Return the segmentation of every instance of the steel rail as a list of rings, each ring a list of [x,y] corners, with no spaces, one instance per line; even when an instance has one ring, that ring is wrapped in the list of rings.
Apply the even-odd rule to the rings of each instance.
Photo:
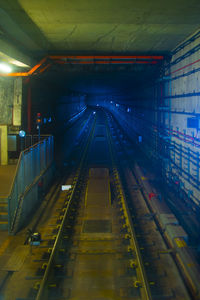
[[[77,171],[78,175],[75,175],[76,181],[76,182],[73,187],[64,215],[58,232],[54,245],[52,249],[48,263],[42,280],[36,298],[36,300],[42,300],[46,299],[45,293],[46,291],[45,289],[48,282],[49,277],[56,253],[59,247],[59,244],[61,240],[62,236],[62,234],[67,217],[69,209],[73,200],[73,197],[77,188],[81,173],[81,169],[83,165],[84,160],[86,156],[88,148],[94,132],[94,130],[96,123],[96,117],[95,115],[94,123],[91,130],[88,140],[81,159],[79,167]]]
[[[169,241],[165,235],[163,235],[163,230],[160,222],[155,211],[144,190],[148,191],[148,186],[141,181],[142,175],[141,171],[137,171],[139,170],[137,163],[134,167],[132,164],[129,167],[132,174],[137,184],[143,186],[143,187],[140,191],[148,209],[150,212],[158,230],[167,248],[165,249],[169,249],[170,246]],[[196,287],[193,281],[192,282],[192,277],[183,266],[183,262],[180,257],[174,254],[176,253],[172,252],[171,255],[174,262],[177,268],[185,286],[186,286],[188,291],[191,296],[192,294],[192,298],[199,299],[197,295],[198,291],[197,284]],[[126,153],[126,149],[122,143],[121,144],[124,152],[126,156],[130,159],[130,154]],[[177,207],[174,206],[174,208],[177,212]],[[171,204],[173,205],[172,201]]]
[[[116,168],[113,166],[117,166],[117,160],[115,159],[114,150],[113,152],[114,147],[109,129],[108,120],[106,116],[107,129],[107,133],[109,142],[109,146],[113,168],[113,170],[116,170],[119,183],[120,187],[120,195],[122,200],[122,204],[124,207],[124,211],[127,217],[130,226],[129,227],[131,232],[132,239],[131,239],[136,255],[138,265],[140,272],[138,272],[142,285],[140,288],[144,293],[142,299],[148,300],[152,300],[152,297],[147,277],[146,275],[144,266],[142,261],[142,257],[140,252],[138,243],[136,237],[135,231],[134,230],[132,221],[128,206],[126,200],[123,189],[122,184],[121,178],[119,170],[120,170],[120,167]]]

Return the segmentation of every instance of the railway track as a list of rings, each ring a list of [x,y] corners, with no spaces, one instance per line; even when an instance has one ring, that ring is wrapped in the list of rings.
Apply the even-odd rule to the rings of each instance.
[[[43,268],[45,269],[43,278],[39,285],[35,299],[105,299],[151,299],[151,295],[148,282],[146,278],[145,272],[127,204],[124,195],[123,190],[118,172],[114,166],[111,145],[106,135],[106,141],[109,145],[110,151],[110,160],[112,156],[112,166],[110,169],[103,167],[94,167],[90,168],[86,167],[88,163],[83,164],[84,156],[82,160],[82,166],[78,168],[78,173],[74,179],[73,189],[68,194],[62,211],[59,216],[60,223],[58,226],[53,247],[47,250],[49,257],[48,261]],[[115,197],[111,200],[110,182],[112,181]]]
[[[157,238],[160,252],[162,244],[158,238],[155,226],[151,223],[148,229],[142,225],[139,231],[138,223],[141,216],[133,207],[132,202],[140,201],[143,209],[142,216],[149,213],[143,201],[135,194],[130,193],[129,189],[138,184],[133,180],[130,185],[131,174],[126,179],[119,163],[118,151],[122,155],[117,142],[117,149],[114,141],[116,134],[108,123],[104,112],[99,111],[96,115],[87,140],[81,150],[81,159],[74,175],[67,179],[65,184],[71,184],[71,190],[59,193],[57,203],[49,222],[41,225],[43,240],[40,246],[33,247],[32,252],[27,263],[25,280],[23,292],[14,299],[43,300],[47,299],[88,300],[101,300],[168,299],[190,299],[184,287],[180,285],[181,293],[167,292],[163,284],[167,282],[169,277],[159,273],[156,279],[148,275],[153,271],[154,261],[151,255],[147,258],[144,253],[158,252],[157,248],[150,249],[148,237],[152,238],[151,234]],[[13,298],[5,297],[6,300],[13,300]],[[162,264],[163,260],[157,262]],[[171,275],[170,279],[175,278]]]
[[[132,216],[133,224],[139,246],[141,250],[142,259],[145,265],[145,269],[148,280],[151,284],[151,294],[153,299],[199,299],[199,284],[200,276],[198,264],[190,250],[185,239],[186,234],[179,226],[179,222],[167,205],[163,196],[151,186],[150,181],[156,179],[150,174],[140,168],[136,162],[134,152],[130,141],[127,137],[122,128],[116,123],[111,115],[107,114],[109,128],[112,135],[115,146],[115,153],[119,168],[126,197]],[[169,231],[167,224],[169,224],[170,231],[172,229],[173,234]],[[168,223],[163,220],[169,217]]]

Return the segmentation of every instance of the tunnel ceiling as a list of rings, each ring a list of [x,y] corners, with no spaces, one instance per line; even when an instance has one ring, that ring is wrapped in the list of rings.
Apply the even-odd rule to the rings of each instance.
[[[19,47],[27,51],[37,58],[48,53],[94,54],[98,53],[100,54],[119,53],[123,54],[134,53],[167,53],[171,50],[180,42],[199,27],[200,0],[170,0],[166,1],[156,0],[83,0],[5,0],[1,0],[0,17],[0,39],[8,39],[12,43],[17,43]]]
[[[5,41],[16,47],[25,54],[37,61],[49,54],[82,55],[131,55],[170,54],[170,51],[198,28],[200,24],[199,14],[200,10],[200,0],[170,0],[166,1],[156,0],[76,0],[0,0],[0,42]],[[157,77],[160,71],[160,63],[156,65],[133,65],[127,66],[123,65],[111,66],[104,65],[82,66],[53,66],[46,72],[39,77],[61,87],[65,90],[72,90],[79,93],[94,94],[121,95],[121,94],[132,95],[134,89],[144,85]],[[6,55],[11,55],[5,52]]]

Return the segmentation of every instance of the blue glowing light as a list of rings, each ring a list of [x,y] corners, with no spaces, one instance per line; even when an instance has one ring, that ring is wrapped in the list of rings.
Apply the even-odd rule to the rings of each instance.
[[[26,136],[26,132],[22,130],[19,131],[19,136],[23,138]]]
[[[130,112],[132,110],[129,108],[127,108],[127,112]]]
[[[93,115],[97,114],[95,113],[97,112],[93,111]]]
[[[48,120],[49,123],[52,122],[52,118],[50,116]]]
[[[119,104],[116,103],[116,107],[119,107]]]
[[[43,118],[43,123],[46,124],[47,120],[46,118]]]

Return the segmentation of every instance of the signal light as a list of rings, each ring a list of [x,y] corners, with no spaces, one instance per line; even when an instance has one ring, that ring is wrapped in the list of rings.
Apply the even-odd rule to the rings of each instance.
[[[41,125],[42,121],[41,117],[41,113],[37,113],[36,123],[37,125]]]

